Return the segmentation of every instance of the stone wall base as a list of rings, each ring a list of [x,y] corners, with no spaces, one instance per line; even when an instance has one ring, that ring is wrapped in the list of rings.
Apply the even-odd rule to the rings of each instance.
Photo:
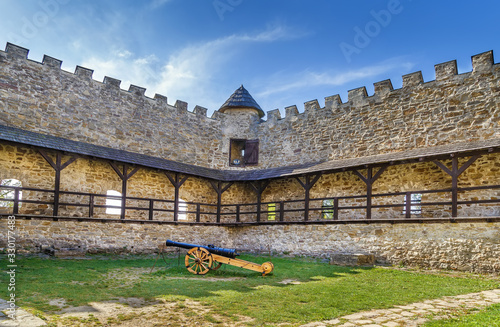
[[[222,226],[184,225],[125,223],[111,223],[76,221],[59,221],[17,218],[16,223],[16,243],[18,248],[33,252],[39,252],[44,248],[50,247],[60,251],[64,249],[83,249],[88,253],[153,253],[168,239],[176,241],[197,244],[214,244],[221,247],[235,248],[242,252],[265,253],[318,257],[328,259],[335,253],[345,253],[349,254],[364,253],[374,254],[377,264],[403,265],[437,269],[447,269],[487,273],[500,273],[500,222],[418,223],[391,224],[387,223],[322,225],[267,225],[228,227]],[[6,233],[0,233],[0,248],[8,246]],[[0,219],[0,230],[7,230],[7,219]]]

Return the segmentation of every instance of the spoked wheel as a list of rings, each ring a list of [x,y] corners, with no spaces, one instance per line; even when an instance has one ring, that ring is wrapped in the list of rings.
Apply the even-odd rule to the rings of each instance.
[[[196,247],[189,250],[185,258],[185,263],[187,270],[194,274],[206,274],[211,268],[213,264],[213,259],[211,253],[205,249],[200,247]]]
[[[212,264],[210,268],[212,270],[218,270],[222,265],[222,263],[218,262],[214,260],[213,259]]]

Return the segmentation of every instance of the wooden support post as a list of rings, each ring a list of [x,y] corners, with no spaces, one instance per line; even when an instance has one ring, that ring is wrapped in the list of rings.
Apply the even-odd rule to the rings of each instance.
[[[482,155],[476,155],[472,156],[469,160],[460,167],[459,168],[458,161],[458,157],[452,154],[452,166],[451,170],[443,163],[437,160],[434,160],[434,163],[439,167],[446,173],[451,176],[452,180],[452,217],[455,218],[458,216],[458,177],[478,159]]]
[[[15,215],[19,213],[19,192],[20,192],[19,188],[15,188],[14,193],[14,199],[13,210],[13,214]]]
[[[280,216],[279,221],[284,221],[284,201],[280,201],[279,203],[280,207]]]
[[[172,175],[167,172],[165,172],[165,174],[170,181],[171,183],[174,187],[174,221],[178,221],[179,200],[180,200],[179,196],[179,192],[180,188],[188,178],[190,176],[185,176],[181,179],[179,173],[175,173]]]
[[[387,169],[388,165],[387,165],[380,167],[380,168],[373,176],[373,167],[368,167],[367,170],[367,177],[363,176],[360,172],[355,169],[354,172],[366,185],[367,189],[367,202],[366,217],[367,219],[371,219],[372,215],[372,198],[373,184],[380,176],[383,172]]]
[[[154,201],[155,200],[151,199],[149,201],[149,220],[153,220],[154,216]]]
[[[222,194],[234,183],[232,182],[226,184],[228,185],[223,185],[224,183],[220,181],[210,181],[211,184],[214,190],[216,191],[217,195],[217,215],[216,222],[220,224],[221,216],[222,196]]]
[[[93,218],[94,210],[94,196],[95,198],[94,194],[90,194],[89,199],[89,217],[92,218]]]
[[[411,192],[407,192],[405,198],[405,218],[409,219],[410,217],[411,219],[411,204],[412,200],[411,197],[412,193]]]
[[[122,181],[122,189],[121,212],[120,219],[125,219],[126,209],[127,186],[127,183],[130,178],[138,171],[139,167],[135,167],[129,174],[128,171],[128,165],[124,164],[123,165],[123,169],[121,172],[117,165],[117,164],[113,162],[109,162],[111,166],[113,169],[121,179]]]
[[[250,182],[250,186],[253,188],[257,195],[257,222],[260,222],[261,218],[261,210],[262,194],[266,188],[267,188],[271,181],[267,180],[266,181],[262,181]]]
[[[44,150],[40,149],[38,151],[42,156],[51,166],[55,171],[54,195],[53,216],[58,216],[59,203],[60,195],[60,183],[61,171],[76,160],[78,158],[75,156],[73,156],[64,163],[62,163],[62,155],[59,151],[56,155],[56,162],[54,162],[50,156]]]
[[[236,205],[236,222],[240,222],[240,205],[238,205],[240,204]]]
[[[303,181],[298,177],[294,177],[304,189],[305,190],[304,211],[304,220],[308,222],[309,214],[309,213],[310,191],[314,185],[319,179],[322,175],[322,173],[319,173],[319,174],[312,176],[309,175],[305,176],[305,182],[301,182]]]
[[[196,222],[200,222],[200,216],[201,214],[200,205],[198,202],[196,205]]]
[[[339,216],[339,201],[338,197],[335,197],[334,200],[334,214],[333,216],[334,220],[338,220]]]

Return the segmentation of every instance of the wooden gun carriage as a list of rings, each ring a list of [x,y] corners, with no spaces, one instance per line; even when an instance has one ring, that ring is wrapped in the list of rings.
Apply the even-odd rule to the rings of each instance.
[[[205,246],[171,241],[172,240],[166,240],[166,246],[172,246],[187,249],[189,250],[185,258],[185,263],[187,270],[194,274],[205,274],[210,270],[216,270],[221,267],[222,264],[226,264],[259,272],[264,276],[272,272],[275,266],[270,262],[266,262],[262,264],[258,264],[236,258],[239,254],[233,249],[220,248],[213,245],[209,245]]]

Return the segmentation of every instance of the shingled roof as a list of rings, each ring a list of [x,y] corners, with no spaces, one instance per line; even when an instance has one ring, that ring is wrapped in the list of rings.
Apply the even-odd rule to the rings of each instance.
[[[180,173],[223,181],[252,181],[311,174],[322,172],[332,172],[355,169],[362,169],[367,167],[388,164],[399,164],[423,160],[431,160],[449,158],[451,154],[469,155],[480,152],[500,152],[500,139],[495,139],[471,142],[466,142],[437,146],[363,157],[359,158],[350,158],[264,169],[240,170],[225,170],[213,169],[169,160],[157,157],[80,142],[12,127],[0,125],[0,140],[6,141],[48,149],[61,151],[98,158]]]
[[[250,108],[255,109],[259,112],[259,117],[262,118],[265,114],[261,108],[246,89],[241,85],[226,101],[219,110],[220,112],[224,112],[229,109],[234,108]]]

